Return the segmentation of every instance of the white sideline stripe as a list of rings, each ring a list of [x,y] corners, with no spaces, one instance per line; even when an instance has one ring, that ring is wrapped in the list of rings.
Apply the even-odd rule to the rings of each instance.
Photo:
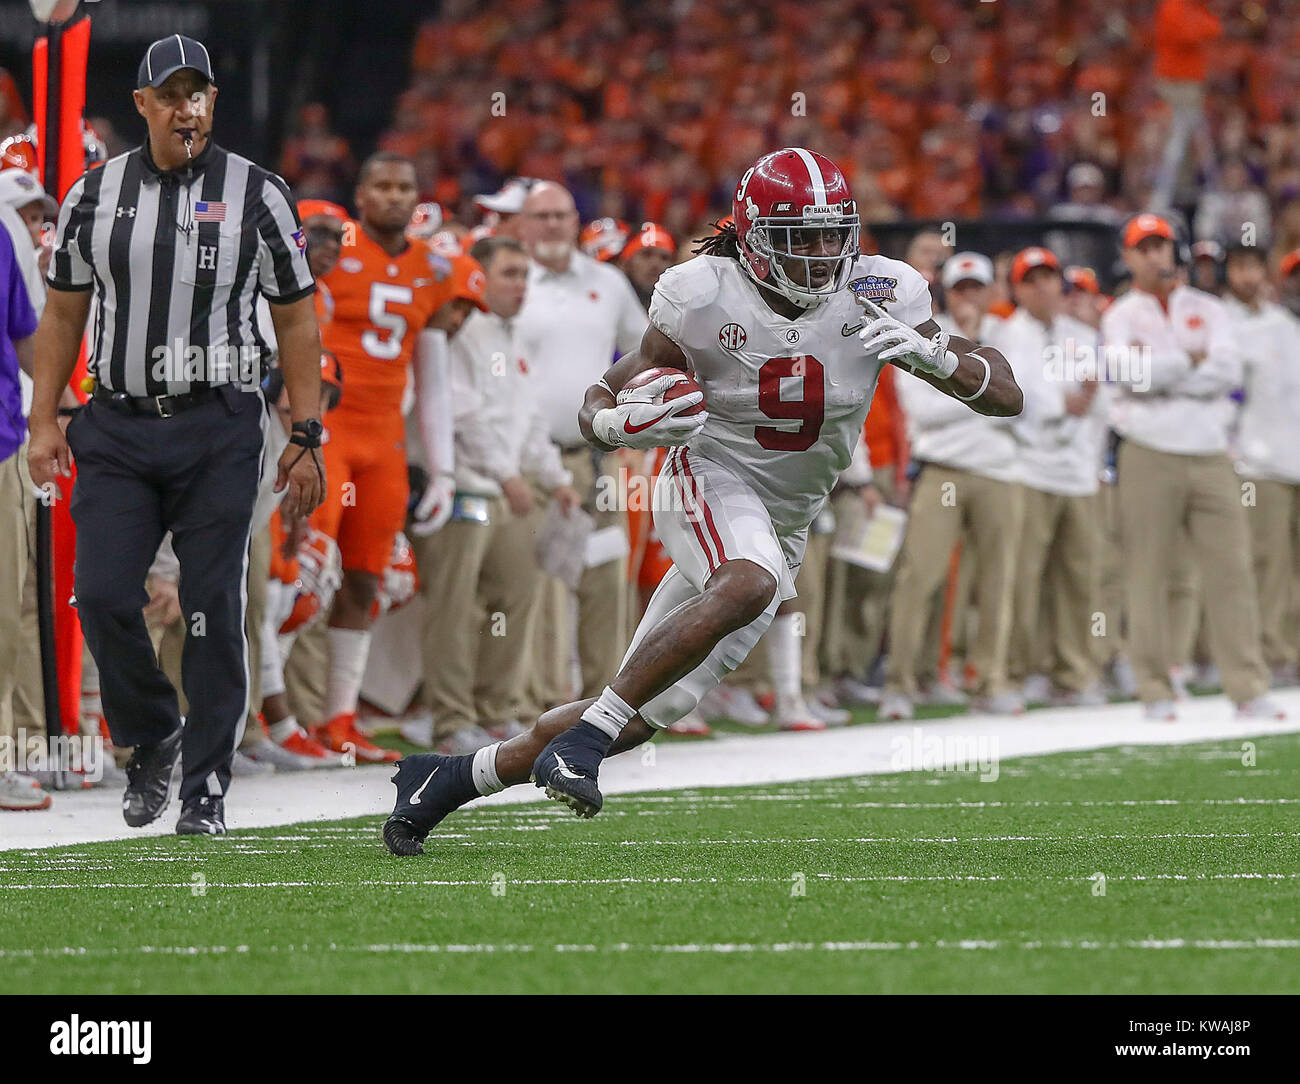
[[[1195,698],[1179,705],[1180,721],[1175,725],[1145,722],[1139,706],[1131,703],[1092,708],[1045,708],[1010,718],[976,713],[917,723],[879,723],[817,732],[729,735],[707,742],[666,744],[656,750],[656,765],[644,765],[636,752],[612,759],[602,770],[602,790],[608,796],[709,787],[762,786],[893,773],[894,740],[909,741],[917,725],[927,737],[996,738],[1003,768],[1011,758],[1116,747],[1146,761],[1153,747],[1224,740],[1225,752],[1239,750],[1243,739],[1300,731],[1300,688],[1270,693],[1289,712],[1288,720],[1238,722],[1226,697]],[[232,831],[364,816],[383,817],[392,807],[391,771],[360,768],[236,779],[227,802],[227,822]],[[121,820],[119,789],[56,793],[50,811],[0,815],[0,852],[173,834],[175,822],[168,816],[143,829],[128,829]],[[840,808],[928,809],[1242,805],[1294,805],[1300,798],[1170,799],[1111,802],[951,802],[911,803],[851,799],[889,788],[888,779],[869,786],[846,784],[835,788],[846,801]],[[729,794],[640,795],[633,802],[607,802],[601,817],[646,816],[703,805],[724,809],[737,799]],[[541,803],[508,815],[514,826],[522,819],[547,823],[568,813],[550,805],[534,787],[521,785],[472,804],[471,808],[498,811],[525,803]],[[747,794],[745,801],[805,801],[807,794]]]
[[[490,887],[501,884],[520,886],[570,886],[688,884],[789,884],[790,877],[621,877],[617,878],[583,878],[479,880],[475,879],[455,880],[436,879],[332,881],[276,881],[204,882],[205,889],[229,888],[274,889],[284,888],[417,887]],[[887,882],[910,883],[951,882],[1088,882],[1094,874],[1074,876],[1046,875],[977,875],[971,874],[842,876],[812,872],[808,878],[819,881],[849,884]],[[1108,882],[1135,881],[1174,881],[1261,880],[1276,881],[1300,879],[1300,873],[1239,872],[1222,874],[1183,874],[1115,875],[1106,877]],[[92,889],[193,889],[195,882],[173,883],[84,882],[80,883],[0,883],[0,891]]]
[[[814,844],[856,844],[939,845],[998,842],[1063,842],[1109,840],[1206,839],[1267,839],[1300,837],[1300,832],[1210,833],[1082,834],[1069,836],[1009,835],[955,837],[803,837],[711,839],[565,840],[565,845],[592,847],[795,845]],[[29,865],[0,866],[0,873],[28,873],[53,869],[84,871],[115,869],[115,863],[105,862],[90,864],[84,859],[53,862],[34,856]],[[281,850],[233,848],[229,853],[283,857],[302,850],[334,850],[343,842],[369,845],[373,840],[373,831],[347,833],[344,839],[312,842],[309,847]],[[468,839],[449,834],[437,837],[440,846],[450,845],[480,849],[486,847],[532,848],[530,841]],[[135,854],[130,857],[131,863],[148,862],[195,864],[195,856],[188,854]],[[299,841],[306,837],[268,837],[274,839]]]
[[[1161,940],[1091,941],[1010,941],[971,939],[918,942],[885,941],[641,944],[622,942],[608,944],[406,943],[358,945],[320,944],[251,946],[247,945],[155,946],[92,948],[69,946],[34,949],[0,949],[0,959],[158,955],[195,956],[260,953],[475,954],[552,952],[706,954],[817,952],[846,952],[950,950],[963,951],[1011,950],[1031,951],[1046,950],[1163,950],[1190,949],[1218,951],[1300,949],[1300,940],[1264,938],[1238,940],[1178,939]]]

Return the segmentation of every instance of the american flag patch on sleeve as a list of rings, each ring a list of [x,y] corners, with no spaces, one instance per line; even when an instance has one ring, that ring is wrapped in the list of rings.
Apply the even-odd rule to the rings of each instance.
[[[224,222],[226,217],[226,202],[207,202],[201,201],[194,204],[194,219],[198,222]]]

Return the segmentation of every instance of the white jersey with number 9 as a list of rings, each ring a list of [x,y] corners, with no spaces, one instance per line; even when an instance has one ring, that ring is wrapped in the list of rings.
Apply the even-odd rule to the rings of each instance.
[[[774,313],[733,257],[701,256],[667,270],[659,280],[650,305],[650,321],[684,351],[702,388],[709,417],[703,429],[687,446],[692,456],[722,465],[753,489],[764,505],[778,534],[794,534],[806,528],[820,511],[840,472],[848,467],[871,402],[881,363],[865,353],[857,335],[864,315],[854,296],[862,294],[913,327],[933,317],[928,283],[910,264],[880,256],[861,256],[855,264],[847,288],[833,298],[791,320]]]

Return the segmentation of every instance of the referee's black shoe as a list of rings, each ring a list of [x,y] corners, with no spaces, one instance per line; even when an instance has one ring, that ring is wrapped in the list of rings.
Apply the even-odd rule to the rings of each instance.
[[[186,800],[183,804],[182,812],[177,824],[176,831],[179,835],[225,835],[223,799],[218,797],[199,797]]]
[[[172,735],[156,743],[137,746],[126,766],[128,782],[123,798],[123,815],[127,826],[140,827],[149,824],[160,816],[168,802],[170,785],[176,763],[180,755],[182,729],[179,725]]]

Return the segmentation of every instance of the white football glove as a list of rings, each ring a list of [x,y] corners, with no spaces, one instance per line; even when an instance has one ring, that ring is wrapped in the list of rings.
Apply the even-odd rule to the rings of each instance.
[[[447,474],[438,474],[430,479],[418,504],[412,514],[413,521],[409,533],[422,537],[434,533],[447,523],[451,515],[455,491],[454,477]]]
[[[667,388],[680,381],[681,377],[666,375],[638,388],[625,389],[618,394],[616,406],[598,411],[592,419],[593,432],[597,438],[609,445],[643,449],[685,444],[702,429],[708,417],[707,410],[684,418],[681,414],[703,400],[702,392],[693,392],[667,402],[655,401]]]
[[[893,317],[868,299],[860,297],[858,301],[868,319],[858,336],[867,353],[876,353],[884,362],[899,361],[915,371],[921,371],[946,379],[955,372],[959,364],[958,356],[948,349],[949,333],[941,330],[928,339],[913,328]]]

